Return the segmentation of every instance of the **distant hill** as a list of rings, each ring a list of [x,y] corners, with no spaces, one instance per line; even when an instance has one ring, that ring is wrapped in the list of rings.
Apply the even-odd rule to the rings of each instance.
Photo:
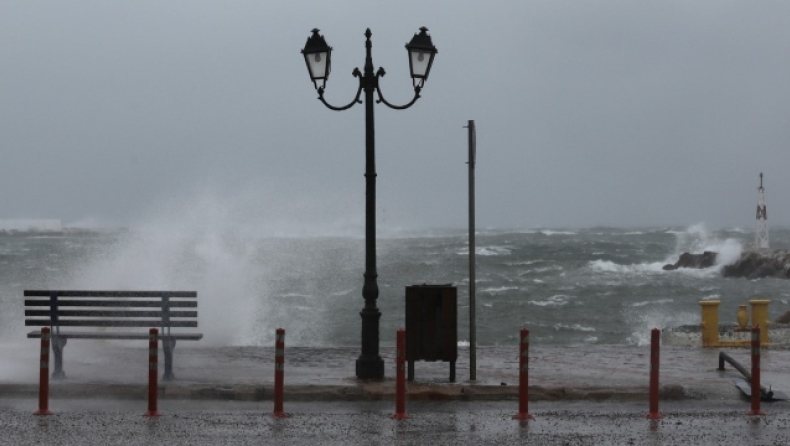
[[[59,232],[63,230],[61,219],[0,219],[0,231],[13,232]]]

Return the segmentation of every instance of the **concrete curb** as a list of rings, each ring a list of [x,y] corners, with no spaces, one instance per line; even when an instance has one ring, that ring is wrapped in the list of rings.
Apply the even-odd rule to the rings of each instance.
[[[365,383],[353,385],[303,385],[285,386],[285,401],[378,401],[395,399],[394,383]],[[446,385],[408,383],[408,401],[505,401],[518,399],[518,386],[466,385],[462,384]],[[159,387],[159,399],[164,400],[209,400],[256,401],[273,400],[272,387],[248,384],[221,386],[198,384],[174,384],[170,383]],[[530,401],[648,401],[648,387],[553,387],[529,386]],[[134,399],[147,399],[147,385],[127,384],[53,384],[50,389],[50,397],[54,399],[83,398]],[[0,397],[34,398],[38,397],[38,385],[27,385],[1,384]],[[690,392],[678,385],[666,385],[661,388],[661,400],[675,400],[704,399],[704,393]]]

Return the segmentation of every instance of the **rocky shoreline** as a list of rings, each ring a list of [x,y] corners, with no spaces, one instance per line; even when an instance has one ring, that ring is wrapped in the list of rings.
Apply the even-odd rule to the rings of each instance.
[[[783,250],[767,250],[763,251],[751,250],[745,250],[735,263],[722,267],[722,273],[723,277],[746,278],[750,280],[765,278],[771,278],[790,279],[790,252]],[[675,264],[665,264],[663,269],[669,271],[684,268],[700,269],[709,268],[715,265],[718,253],[710,251],[706,251],[701,254],[682,253]]]

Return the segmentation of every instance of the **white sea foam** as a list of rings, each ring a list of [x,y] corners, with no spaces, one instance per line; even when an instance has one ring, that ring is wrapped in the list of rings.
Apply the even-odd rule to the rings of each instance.
[[[310,295],[298,293],[284,293],[279,296],[279,297],[286,298],[310,298],[315,297]]]
[[[494,256],[509,255],[511,252],[511,250],[507,248],[499,246],[490,246],[486,247],[475,247],[475,254],[481,256]],[[469,255],[469,248],[467,247],[458,251],[456,254],[461,255]]]
[[[541,230],[540,233],[547,236],[558,235],[575,235],[578,233],[570,231],[549,230]]]
[[[539,273],[551,271],[562,271],[564,268],[562,266],[556,265],[551,266],[536,268],[535,268],[531,270],[532,272]]]
[[[698,269],[688,268],[682,268],[672,271],[664,271],[663,267],[666,263],[662,262],[644,263],[625,265],[618,264],[611,261],[601,259],[588,262],[588,268],[594,271],[624,275],[634,275],[675,274],[680,274],[698,277],[702,278],[707,277],[711,277],[719,275],[719,268]]]
[[[485,288],[480,290],[481,293],[486,293],[493,294],[502,293],[508,291],[516,290],[520,289],[518,287],[506,286],[501,286],[499,287],[495,287]]]
[[[530,300],[526,302],[529,304],[543,307],[552,306],[563,306],[568,304],[571,297],[567,295],[560,294],[552,296],[545,300]]]
[[[467,348],[465,347],[470,347],[470,341],[460,340],[457,342],[457,346]]]
[[[538,284],[544,283],[546,282],[540,279],[533,279],[534,284],[535,283],[540,283]]]
[[[587,266],[594,271],[599,271],[615,273],[634,273],[657,272],[662,272],[664,263],[660,262],[625,265],[621,265],[608,260],[599,260],[590,261]]]
[[[577,324],[573,324],[557,323],[559,324],[554,324],[553,328],[557,331],[562,330],[576,331],[587,332],[594,332],[597,330],[592,327],[588,327]]]
[[[670,303],[674,302],[674,299],[669,298],[667,299],[660,299],[648,301],[644,301],[632,303],[630,306],[635,307],[641,307],[649,305]]]
[[[517,261],[502,262],[506,265],[511,266],[525,266],[532,265],[538,263],[543,262],[543,260],[537,259],[538,260]]]
[[[712,300],[716,300],[720,298],[722,296],[719,294],[710,294],[712,295],[705,296],[700,299],[704,301]]]

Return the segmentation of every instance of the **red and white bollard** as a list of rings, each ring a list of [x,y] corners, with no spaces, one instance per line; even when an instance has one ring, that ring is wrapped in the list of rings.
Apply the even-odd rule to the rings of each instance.
[[[751,336],[752,360],[751,383],[751,409],[747,415],[754,416],[758,416],[765,415],[765,412],[760,409],[760,398],[761,394],[760,383],[760,330],[759,326],[752,327]]]
[[[161,415],[157,410],[158,396],[158,329],[154,328],[149,329],[149,357],[148,398],[148,409],[143,415],[147,417],[157,417]]]
[[[275,356],[274,411],[269,415],[276,418],[290,417],[290,414],[283,412],[284,386],[284,346],[285,330],[279,327],[276,331]]]
[[[651,351],[649,400],[649,412],[646,418],[654,420],[661,419],[665,416],[659,412],[659,366],[660,362],[659,358],[660,348],[660,329],[654,328],[651,332]]]
[[[520,336],[519,385],[519,412],[513,416],[513,419],[522,420],[530,420],[535,418],[528,412],[528,397],[529,399],[528,382],[529,348],[529,329],[521,329]]]
[[[394,419],[401,420],[410,418],[405,409],[406,389],[406,332],[402,329],[397,330],[396,346],[396,413],[390,417]]]
[[[49,392],[49,367],[50,345],[50,327],[43,327],[41,331],[40,371],[39,400],[39,409],[33,414],[38,415],[50,415],[53,413],[48,410]]]

